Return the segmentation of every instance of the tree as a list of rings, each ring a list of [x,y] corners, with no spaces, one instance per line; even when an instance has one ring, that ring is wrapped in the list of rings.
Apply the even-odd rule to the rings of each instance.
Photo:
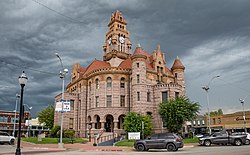
[[[52,137],[59,137],[57,133],[58,133],[59,130],[60,132],[60,126],[58,125],[54,126],[50,131],[51,138]]]
[[[130,112],[124,117],[123,127],[126,133],[131,132],[140,132],[142,135],[142,120],[144,123],[144,128],[143,132],[144,138],[152,133],[153,126],[152,125],[152,120],[150,116],[149,115],[143,116],[138,113],[134,112]]]
[[[222,109],[218,109],[217,111],[212,111],[210,112],[210,116],[218,116],[223,115],[223,113]],[[206,114],[207,115],[208,115],[207,111]]]
[[[75,137],[75,130],[71,129],[65,129],[64,132],[64,137],[67,138],[71,138],[71,139]]]
[[[38,119],[40,123],[44,123],[45,127],[49,128],[50,129],[53,127],[54,123],[54,109],[53,105],[49,104],[47,107],[38,113]]]
[[[162,118],[164,123],[170,132],[174,132],[176,133],[181,130],[182,126],[183,125],[185,121],[191,121],[198,113],[200,109],[200,105],[196,102],[194,102],[190,101],[187,97],[181,96],[182,97],[178,97],[175,99],[171,99],[167,101],[160,103],[159,108],[159,114],[160,114]]]

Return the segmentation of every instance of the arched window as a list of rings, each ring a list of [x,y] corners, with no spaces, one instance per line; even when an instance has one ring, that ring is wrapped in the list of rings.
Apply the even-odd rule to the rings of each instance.
[[[125,88],[125,78],[123,76],[120,81],[120,88]]]
[[[95,81],[96,85],[96,89],[99,89],[99,79],[96,79]]]
[[[107,87],[112,87],[112,79],[113,78],[109,77],[107,79]]]
[[[91,82],[89,82],[89,92],[91,92]]]

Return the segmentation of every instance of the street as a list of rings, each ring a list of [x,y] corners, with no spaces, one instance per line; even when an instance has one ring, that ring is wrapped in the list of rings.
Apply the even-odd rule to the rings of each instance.
[[[250,155],[250,145],[236,146],[217,146],[215,145],[210,147],[198,146],[188,146],[183,148],[176,152],[169,152],[165,150],[150,150],[147,152],[128,151],[118,152],[114,151],[114,152],[107,151],[95,152],[96,151],[90,152],[84,152],[84,148],[74,149],[70,149],[60,152],[50,152],[49,150],[35,153],[36,152],[31,152],[27,151],[25,154],[29,154],[50,155],[59,155],[57,154],[62,153],[65,155],[74,155],[78,154],[83,155],[143,155],[141,154],[152,155],[159,154],[159,155],[163,154],[176,155],[174,154],[193,155],[218,155],[216,154],[223,155]],[[7,145],[0,145],[0,154],[5,154],[7,155],[11,153],[7,153],[9,149],[14,149],[13,146]]]

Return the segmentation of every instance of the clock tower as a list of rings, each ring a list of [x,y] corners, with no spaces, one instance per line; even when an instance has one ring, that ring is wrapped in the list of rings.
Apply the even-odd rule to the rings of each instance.
[[[112,13],[110,21],[108,25],[108,32],[106,33],[106,37],[105,42],[103,46],[104,55],[102,60],[110,62],[111,65],[115,67],[119,66],[120,63],[131,56],[131,47],[132,45],[130,41],[130,36],[128,31],[127,30],[127,24],[121,12],[117,10],[116,12]]]

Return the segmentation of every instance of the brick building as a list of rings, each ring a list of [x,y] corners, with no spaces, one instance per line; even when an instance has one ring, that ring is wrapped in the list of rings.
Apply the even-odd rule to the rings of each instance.
[[[14,126],[15,120],[15,112],[11,111],[5,111],[1,110],[0,113],[0,131],[3,131],[9,133],[11,135],[13,135]],[[28,131],[28,127],[26,126],[25,125],[25,121],[29,119],[30,117],[30,113],[25,111],[24,114],[23,122],[21,124],[21,132],[22,136],[24,134]],[[16,115],[16,121],[15,132],[15,136],[17,136],[18,130],[19,123],[18,125],[19,119],[19,112],[17,112]]]
[[[153,120],[154,131],[159,132],[163,130],[163,124],[160,116],[158,113],[158,107],[159,103],[170,98],[174,98],[177,96],[185,95],[184,66],[178,57],[174,61],[173,66],[169,69],[166,65],[165,55],[161,50],[160,45],[150,54],[138,45],[132,54],[132,44],[130,40],[130,34],[127,28],[127,23],[124,17],[120,11],[115,11],[111,16],[105,41],[103,47],[103,60],[94,60],[86,67],[82,67],[79,63],[73,64],[70,83],[66,86],[65,99],[70,100],[71,112],[64,113],[64,128],[72,129],[76,130],[79,135],[85,137],[88,131],[95,132],[105,131],[106,132],[113,132],[119,134],[123,131],[122,126],[123,120],[127,113],[131,111],[140,113],[145,115],[147,114],[152,116]],[[60,125],[60,113],[55,112],[55,124]],[[61,99],[61,93],[55,97],[55,101]]]

